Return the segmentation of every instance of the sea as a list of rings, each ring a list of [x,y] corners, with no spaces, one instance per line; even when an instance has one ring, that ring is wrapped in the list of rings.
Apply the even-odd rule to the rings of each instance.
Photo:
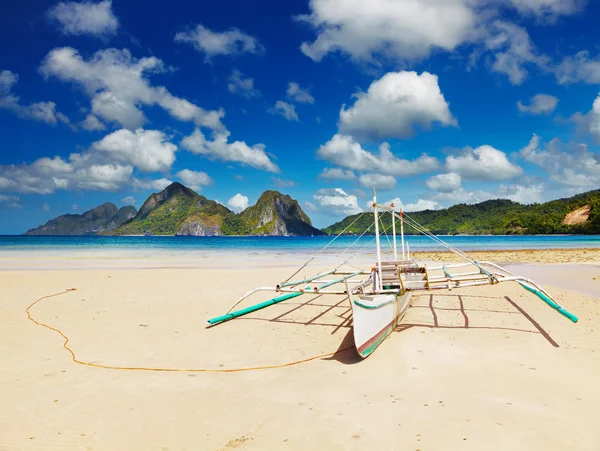
[[[369,252],[374,250],[374,236],[341,236],[334,240],[332,236],[286,237],[243,236],[215,237],[136,236],[128,237],[80,236],[0,236],[0,253],[12,251],[72,252],[88,250],[146,252],[166,251],[170,253],[189,252],[201,252],[205,253],[230,252],[241,254],[288,254],[299,253],[303,254],[352,252],[361,251]],[[465,251],[488,250],[552,249],[600,248],[600,235],[546,235],[524,236],[439,236],[449,245]],[[441,251],[445,248],[426,236],[407,236],[406,240],[411,251]],[[382,250],[391,249],[392,238],[384,235],[380,238]]]

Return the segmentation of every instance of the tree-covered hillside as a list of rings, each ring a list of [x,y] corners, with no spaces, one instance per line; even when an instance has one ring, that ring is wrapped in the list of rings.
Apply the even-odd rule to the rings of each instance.
[[[595,190],[564,199],[560,199],[541,204],[524,205],[508,200],[491,200],[472,205],[460,204],[441,210],[430,210],[408,213],[410,217],[436,234],[600,234],[600,190]],[[586,220],[576,224],[562,224],[568,214],[589,205],[589,215]],[[344,233],[351,234],[359,234],[372,224],[372,216],[366,213]],[[327,234],[338,234],[356,219],[358,215],[353,215],[324,229]],[[391,215],[385,214],[381,217],[385,227],[391,227]],[[415,234],[418,232],[407,226],[404,233]]]

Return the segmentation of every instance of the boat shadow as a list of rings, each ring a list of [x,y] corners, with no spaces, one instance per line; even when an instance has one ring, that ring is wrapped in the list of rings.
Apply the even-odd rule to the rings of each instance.
[[[526,333],[539,334],[554,347],[560,347],[544,328],[516,302],[508,296],[501,297],[446,294],[428,294],[419,296],[419,298],[428,298],[426,305],[411,305],[410,309],[421,309],[427,312],[428,319],[424,314],[413,316],[419,316],[423,319],[418,322],[412,322],[410,318],[406,318],[395,328],[394,332],[402,332],[414,328],[443,329],[465,329],[472,330],[476,329],[509,331]],[[534,329],[527,329],[523,327],[506,327],[502,325],[485,325],[474,322],[472,316],[483,313],[496,314],[517,315],[527,321]],[[465,308],[465,300],[480,300],[484,299],[500,301],[500,308],[507,302],[509,309],[477,308]],[[440,320],[440,314],[460,312],[462,318],[453,324],[443,324]],[[457,307],[444,307],[436,306],[434,302],[437,297],[446,298],[455,298]]]

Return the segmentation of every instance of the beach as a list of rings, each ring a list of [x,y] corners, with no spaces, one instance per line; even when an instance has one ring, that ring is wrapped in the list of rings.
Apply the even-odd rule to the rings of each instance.
[[[149,254],[81,251],[76,254],[11,250],[0,255],[0,431],[0,450],[218,450],[241,449],[562,450],[566,449],[598,451],[600,444],[597,415],[600,402],[600,251],[596,249],[479,252],[478,259],[511,263],[511,268],[537,280],[580,320],[575,325],[514,283],[420,294],[395,332],[365,361],[354,351],[348,300],[341,297],[305,295],[216,327],[205,329],[206,319],[224,313],[237,298],[255,287],[273,285],[289,277],[306,256],[232,253],[218,257],[192,258],[183,253]],[[452,254],[416,253],[423,260],[453,261]],[[311,275],[329,266],[329,259],[305,270]],[[243,305],[268,299],[268,294],[258,294]],[[361,256],[356,263],[372,262],[371,254]]]

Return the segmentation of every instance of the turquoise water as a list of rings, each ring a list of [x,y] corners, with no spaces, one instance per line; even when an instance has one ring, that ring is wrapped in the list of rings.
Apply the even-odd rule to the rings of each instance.
[[[44,236],[40,237],[28,236],[0,236],[0,251],[41,250],[77,250],[82,251],[87,249],[116,250],[163,250],[172,252],[183,251],[235,251],[245,253],[316,253],[332,240],[332,237],[146,237]],[[586,236],[577,236],[573,235],[559,236],[446,236],[440,237],[449,244],[463,250],[504,250],[527,249],[569,248],[600,248],[600,235]],[[411,250],[443,250],[441,246],[425,236],[410,236],[406,238]],[[342,236],[335,241],[324,251],[327,253],[345,251],[358,237]],[[374,249],[373,236],[364,236],[354,246],[354,250],[363,249],[368,252]],[[390,249],[387,239],[382,236],[382,249]]]

